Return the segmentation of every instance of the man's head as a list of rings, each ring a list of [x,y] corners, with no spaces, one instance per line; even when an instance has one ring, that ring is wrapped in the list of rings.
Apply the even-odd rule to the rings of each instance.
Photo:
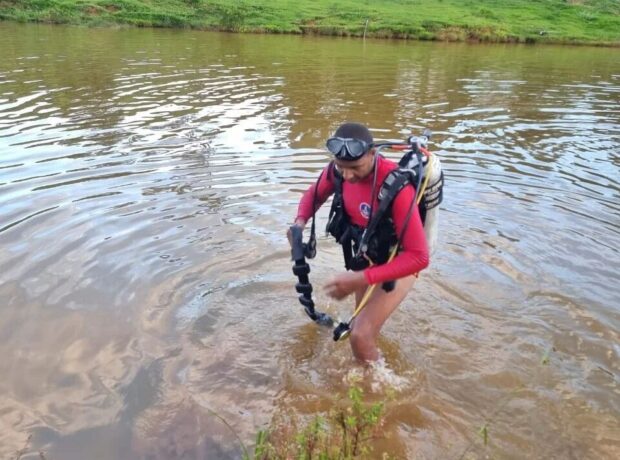
[[[374,159],[373,138],[369,130],[364,125],[357,123],[344,123],[339,127],[331,138],[327,140],[326,146],[329,151],[334,154],[336,166],[346,181],[354,183],[368,176],[372,171],[374,163]]]

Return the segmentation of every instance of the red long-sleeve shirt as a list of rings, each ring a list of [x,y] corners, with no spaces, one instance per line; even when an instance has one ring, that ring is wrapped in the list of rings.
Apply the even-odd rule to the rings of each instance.
[[[429,255],[424,230],[417,206],[413,206],[412,214],[401,242],[401,250],[391,262],[381,265],[370,267],[364,270],[364,276],[369,284],[379,283],[404,277],[418,272],[427,267],[429,263]],[[374,172],[355,184],[343,180],[342,189],[345,210],[350,222],[363,228],[368,225],[368,217],[373,184]],[[297,218],[301,218],[305,221],[309,220],[313,213],[314,194],[317,189],[316,205],[318,209],[335,190],[335,182],[329,166],[324,169],[317,187],[314,183],[303,195],[298,208]],[[392,217],[397,235],[401,234],[411,202],[414,198],[414,189],[413,185],[406,185],[395,198],[392,207]],[[390,171],[397,168],[397,164],[386,158],[379,156],[376,163],[377,171],[377,184],[374,196],[373,211],[378,208],[377,196],[381,185]]]

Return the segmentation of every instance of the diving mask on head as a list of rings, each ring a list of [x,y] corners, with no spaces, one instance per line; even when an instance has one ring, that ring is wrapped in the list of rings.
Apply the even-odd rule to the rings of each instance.
[[[362,140],[354,138],[331,137],[327,140],[326,145],[327,149],[338,159],[352,161],[361,158],[373,145]]]

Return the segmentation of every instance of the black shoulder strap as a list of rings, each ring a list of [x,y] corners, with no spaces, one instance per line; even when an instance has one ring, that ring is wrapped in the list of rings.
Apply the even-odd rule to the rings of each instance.
[[[360,247],[362,251],[366,250],[364,247],[371,235],[376,231],[377,227],[384,217],[391,205],[394,199],[398,194],[407,184],[411,183],[412,179],[410,171],[398,168],[392,171],[387,175],[382,184],[377,197],[378,201],[378,207],[375,213],[373,214],[364,234]]]
[[[312,218],[311,230],[309,239],[308,243],[304,245],[306,257],[311,259],[315,257],[316,253],[316,233],[315,226],[316,219],[317,203],[318,187],[325,171],[324,169],[320,174],[315,184],[313,194],[313,202],[312,207],[313,211]],[[333,161],[328,165],[327,172],[328,176],[332,174],[332,170],[336,170],[333,167]]]
[[[342,191],[342,184],[343,178],[342,176],[335,166],[335,163],[332,159],[328,165],[328,178],[331,174],[332,181],[333,180],[335,185],[336,191]]]
[[[338,171],[335,166],[335,162],[332,160],[328,166],[328,177],[332,176],[331,177],[334,183],[334,199],[333,199],[328,218],[328,223],[332,219],[337,207],[341,205],[342,199],[342,183],[343,179],[341,174]]]

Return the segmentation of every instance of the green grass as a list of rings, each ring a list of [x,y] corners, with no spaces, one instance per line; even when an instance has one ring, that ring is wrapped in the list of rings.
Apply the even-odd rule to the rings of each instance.
[[[580,43],[588,44],[620,45],[620,0],[334,0],[311,0],[303,1],[281,0],[0,0],[0,19],[27,22],[31,21],[101,26],[117,24],[150,27],[183,27],[241,32],[255,32],[363,36],[367,20],[366,36],[376,37],[455,41]]]

